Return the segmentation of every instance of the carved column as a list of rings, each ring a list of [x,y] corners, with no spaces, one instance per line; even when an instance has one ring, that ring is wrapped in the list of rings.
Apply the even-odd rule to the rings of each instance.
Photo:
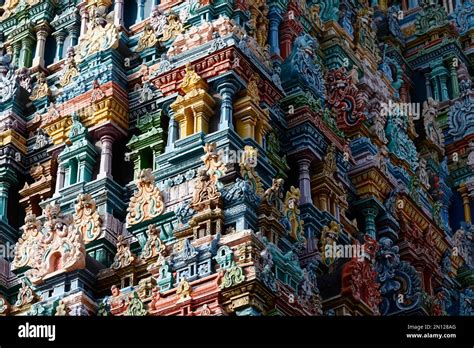
[[[278,9],[272,8],[269,13],[269,39],[268,39],[270,46],[271,54],[280,55],[279,38],[279,27],[282,20],[281,11]]]
[[[222,102],[220,110],[220,118],[218,128],[220,130],[226,129],[228,128],[233,129],[232,115],[233,109],[233,99],[236,92],[238,88],[234,82],[230,81],[225,81],[227,82],[222,83],[217,86],[217,90],[222,97]]]
[[[443,75],[439,76],[439,77],[441,93],[441,100],[444,101],[448,100],[449,99],[447,83],[447,76]]]
[[[432,97],[431,85],[430,80],[428,73],[426,73],[425,76],[425,82],[426,92],[427,98]]]
[[[298,160],[299,172],[299,186],[301,194],[300,200],[300,204],[304,204],[307,203],[312,204],[311,189],[310,171],[309,171],[311,160],[307,158],[303,158]]]
[[[58,165],[56,180],[55,192],[53,197],[57,197],[61,195],[60,194],[59,191],[64,187],[65,179],[65,169],[62,165]]]
[[[403,82],[400,89],[400,97],[402,101],[408,103],[409,101],[410,80],[408,79],[404,76],[403,78]]]
[[[144,20],[144,10],[145,0],[136,0],[138,8],[137,7],[137,12],[136,23],[138,23]]]
[[[174,111],[170,108],[169,107],[168,114],[170,119],[169,121],[168,132],[168,136],[167,143],[165,151],[167,152],[173,150],[174,148],[174,143],[179,139],[178,128],[178,123],[175,119],[174,115]]]
[[[112,148],[114,139],[111,135],[103,135],[100,139],[102,145],[100,163],[100,169],[98,177],[102,178],[107,177],[112,178]]]
[[[281,48],[280,55],[282,59],[286,59],[289,55],[291,52],[291,47],[294,37],[290,30],[289,26],[287,25],[282,31],[280,36],[281,42]]]
[[[115,0],[114,7],[114,23],[115,25],[120,27],[123,26],[123,20],[124,4],[124,0]]]
[[[49,33],[49,32],[45,26],[41,26],[36,28],[36,40],[37,38],[35,56],[33,60],[33,66],[38,66],[44,67],[45,63],[44,57],[46,40]]]
[[[8,197],[8,192],[10,187],[10,183],[7,181],[0,181],[0,220],[8,223],[7,218]]]
[[[88,10],[84,7],[83,6],[80,10],[81,19],[80,36],[81,37],[82,37],[86,34],[87,30],[87,25],[89,18]]]
[[[458,191],[461,195],[463,203],[464,213],[465,222],[467,223],[471,223],[472,222],[471,215],[470,203],[469,196],[467,188],[465,184],[461,184],[460,189],[459,187]]]
[[[13,63],[15,67],[18,67],[19,65],[20,58],[21,42],[19,41],[17,41],[12,44],[13,48]]]
[[[452,88],[453,98],[457,98],[458,97],[460,92],[459,88],[459,84],[456,67],[455,66],[453,63],[449,65],[451,65],[450,72],[451,82]]]
[[[74,171],[72,170],[76,168],[72,168],[69,162],[69,161],[65,162],[60,165],[63,166],[65,171],[65,176],[63,188],[71,185],[77,181],[77,171]]]
[[[375,207],[362,207],[361,211],[365,218],[365,233],[369,235],[371,237],[375,239],[376,239],[376,230],[375,219],[378,214],[378,209]]]
[[[76,46],[78,42],[78,38],[80,33],[80,29],[75,25],[72,26],[68,28],[68,32],[71,37],[71,47]]]
[[[55,62],[59,61],[61,60],[63,56],[63,52],[64,42],[66,37],[66,33],[62,31],[59,31],[53,34],[56,40],[56,47]]]
[[[8,210],[9,190],[11,187],[11,185],[15,185],[18,183],[17,174],[13,169],[4,166],[3,168],[0,168],[0,220],[7,223],[8,218],[7,217]]]
[[[26,67],[30,67],[31,63],[31,61],[32,51],[31,53],[33,41],[28,37],[24,37],[21,42],[21,46],[19,62],[19,68]]]
[[[318,197],[319,199],[319,209],[325,211],[329,211],[328,204],[328,191],[326,190],[321,190],[319,193]]]
[[[440,97],[441,97],[439,91],[439,85],[438,78],[436,76],[431,78],[432,80],[434,92],[434,99],[439,101],[441,100]]]

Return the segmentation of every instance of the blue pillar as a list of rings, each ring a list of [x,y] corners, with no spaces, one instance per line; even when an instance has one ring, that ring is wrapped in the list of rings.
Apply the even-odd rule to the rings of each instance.
[[[217,90],[222,97],[222,101],[220,113],[220,117],[218,129],[221,130],[229,128],[233,129],[232,115],[233,109],[233,98],[238,88],[237,84],[231,80],[227,80],[217,85]]]
[[[271,54],[275,54],[280,55],[279,38],[279,26],[282,20],[281,10],[272,8],[269,13],[269,40]]]
[[[56,42],[56,47],[55,62],[59,61],[63,58],[63,54],[64,42],[66,37],[66,33],[61,31],[60,31],[52,35],[55,36]]]
[[[135,22],[138,23],[144,20],[144,10],[145,0],[136,0],[137,2],[137,17]]]

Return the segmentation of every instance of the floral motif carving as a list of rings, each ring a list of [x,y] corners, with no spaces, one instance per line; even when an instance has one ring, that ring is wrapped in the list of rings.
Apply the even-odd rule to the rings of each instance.
[[[136,50],[138,52],[140,52],[148,48],[151,48],[155,46],[158,41],[154,30],[150,24],[151,23],[146,23],[144,27],[143,33],[138,42]]]
[[[38,298],[37,294],[33,291],[31,287],[27,285],[23,280],[17,296],[17,299],[15,303],[15,307],[21,307],[35,302],[39,299]]]
[[[119,235],[117,241],[117,251],[112,264],[110,268],[117,270],[123,268],[132,264],[135,260],[135,256],[131,252],[129,243],[124,239],[123,235]]]
[[[28,239],[36,239],[31,243],[36,243],[36,247],[34,255],[32,256],[33,260],[28,265],[33,268],[24,273],[34,285],[42,283],[46,279],[56,274],[63,272],[68,272],[85,267],[85,249],[82,235],[76,230],[72,224],[72,216],[63,216],[58,205],[48,204],[43,212],[46,220],[42,228],[41,233],[33,237],[33,232]],[[27,226],[36,226],[32,217],[33,216],[29,216]],[[19,246],[20,250],[23,246]]]
[[[3,316],[8,315],[11,307],[7,300],[2,296],[0,294],[0,316]]]
[[[41,1],[39,0],[27,0],[23,1],[17,0],[6,0],[3,5],[4,6],[0,6],[0,9],[2,9],[2,15],[0,15],[0,21],[4,21],[5,20],[11,16],[17,11],[21,9],[25,9],[26,7],[30,7],[35,5],[39,3]]]
[[[43,72],[40,72],[37,77],[37,81],[36,84],[31,93],[30,100],[34,101],[49,96],[51,93],[49,88],[47,82],[46,78]]]
[[[50,103],[50,104],[46,111],[41,117],[41,122],[40,127],[44,127],[52,123],[57,120],[61,117],[61,115],[55,104],[56,103]]]
[[[76,65],[75,56],[75,52],[73,47],[70,47],[68,50],[65,64],[62,67],[61,73],[59,81],[60,86],[64,87],[71,83],[74,77],[78,76],[79,73]]]
[[[25,218],[25,223],[23,227],[23,233],[16,244],[15,249],[15,257],[12,264],[12,269],[20,269],[27,266],[31,266],[33,263],[33,251],[37,250],[41,225],[34,214],[28,214]]]
[[[159,255],[159,261],[161,258],[161,262],[156,262],[160,265],[163,263],[165,254],[166,247],[159,237],[160,233],[160,229],[154,224],[149,224],[147,232],[147,240],[143,249],[141,256],[143,259],[147,260],[156,256]]]
[[[134,291],[130,298],[127,309],[126,314],[129,316],[144,316],[148,313],[143,303],[136,292]]]
[[[221,289],[225,289],[237,285],[241,283],[245,280],[245,275],[244,275],[242,267],[238,266],[235,262],[236,261],[232,261],[232,266],[231,264],[230,268],[226,269],[221,283],[220,286]]]
[[[128,226],[134,225],[144,221],[149,220],[162,214],[165,208],[161,193],[155,183],[155,179],[153,175],[152,170],[148,168],[140,171],[136,185],[138,189],[130,200],[130,203],[128,208],[127,221]]]
[[[74,221],[77,231],[81,234],[85,244],[86,244],[98,238],[101,234],[102,220],[99,214],[96,209],[96,203],[90,194],[80,194],[77,199],[77,202],[75,208]]]
[[[113,48],[117,48],[119,43],[119,32],[113,21],[113,13],[109,14],[108,15],[106,6],[98,6],[94,4],[89,7],[89,17],[90,19],[87,25],[88,27],[87,31],[76,49],[76,62],[79,62],[83,60],[87,57],[95,53]]]

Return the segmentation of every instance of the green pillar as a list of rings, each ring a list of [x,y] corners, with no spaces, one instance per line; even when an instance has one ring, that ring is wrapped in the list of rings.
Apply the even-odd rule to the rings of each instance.
[[[4,222],[8,223],[7,215],[8,199],[8,192],[10,187],[10,183],[7,181],[0,181],[0,220]]]
[[[79,170],[77,182],[88,182],[92,180],[93,167],[93,163],[91,159],[86,155],[80,157],[79,162]]]
[[[71,183],[71,169],[69,165],[69,162],[61,163],[61,164],[65,169],[65,174],[64,187],[66,187],[70,185]]]
[[[434,99],[438,101],[442,100],[440,98],[439,87],[438,78],[435,76],[431,78],[432,80],[433,87],[434,93]]]
[[[447,76],[443,75],[441,76],[439,76],[440,86],[441,91],[441,95],[442,101],[445,101],[449,99],[447,83]]]
[[[460,90],[459,89],[459,83],[457,75],[456,66],[455,68],[454,64],[451,64],[450,74],[451,80],[452,90],[452,94],[453,98],[457,98],[459,95]]]
[[[18,67],[20,62],[21,48],[21,42],[19,41],[13,43],[13,63],[15,67]]]
[[[369,207],[366,207],[362,208],[362,214],[364,215],[365,219],[365,233],[367,234],[374,239],[376,239],[376,230],[375,219],[379,212],[377,207],[373,206]]]
[[[33,42],[30,38],[26,37],[21,42],[21,49],[20,49],[18,65],[20,68],[25,67],[29,67],[31,66],[32,54],[32,46]]]

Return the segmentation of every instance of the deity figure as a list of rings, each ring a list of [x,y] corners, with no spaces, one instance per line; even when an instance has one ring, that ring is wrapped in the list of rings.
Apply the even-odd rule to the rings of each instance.
[[[284,206],[284,216],[282,221],[286,228],[289,229],[289,235],[294,239],[300,242],[305,242],[303,227],[303,222],[300,217],[300,211],[298,208],[298,203],[300,199],[300,189],[291,186],[289,191],[286,194]]]
[[[423,117],[426,134],[428,139],[429,139],[439,146],[442,146],[444,142],[444,137],[442,132],[437,123],[436,118],[438,114],[438,102],[431,98],[424,102],[423,107]]]

